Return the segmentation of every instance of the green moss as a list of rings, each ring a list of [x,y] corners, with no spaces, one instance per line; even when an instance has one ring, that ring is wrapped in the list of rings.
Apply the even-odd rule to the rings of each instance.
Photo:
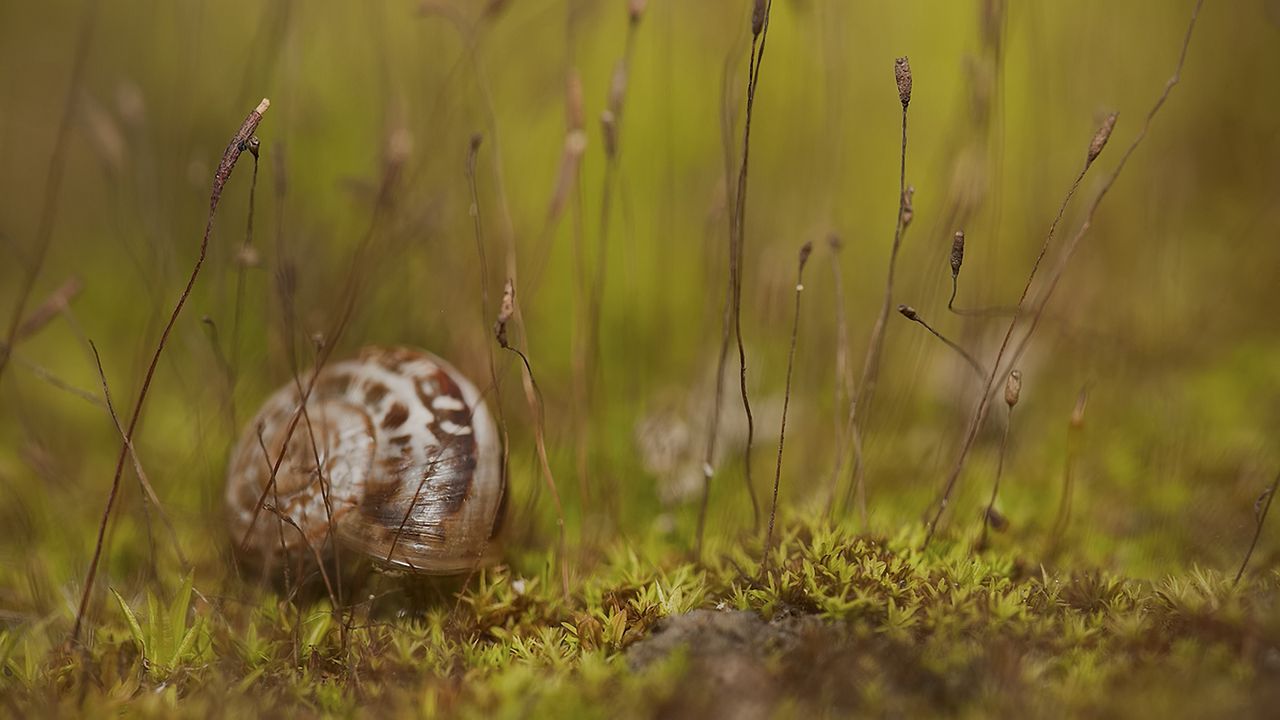
[[[508,567],[485,570],[455,596],[413,607],[409,616],[365,603],[336,618],[325,601],[294,608],[270,593],[251,604],[218,600],[197,589],[188,609],[179,584],[167,606],[151,595],[142,611],[120,597],[84,659],[52,647],[48,624],[5,630],[0,643],[5,704],[23,714],[71,710],[80,691],[89,714],[186,715],[246,711],[266,716],[294,705],[327,717],[382,713],[517,717],[531,713],[573,717],[659,714],[706,680],[679,653],[639,672],[628,669],[625,652],[662,618],[699,608],[750,610],[767,619],[808,618],[823,630],[790,647],[769,665],[770,696],[780,713],[825,705],[876,712],[948,711],[981,715],[1009,709],[1149,714],[1133,695],[1179,697],[1201,687],[1226,708],[1259,709],[1278,673],[1280,575],[1273,573],[1235,588],[1221,573],[1200,569],[1152,584],[1098,571],[1055,574],[1003,553],[973,554],[967,545],[942,542],[921,553],[916,531],[889,538],[855,535],[814,522],[789,525],[765,564],[744,545],[695,565],[677,559],[647,563],[635,549],[618,550],[566,595],[545,576],[517,576]]]

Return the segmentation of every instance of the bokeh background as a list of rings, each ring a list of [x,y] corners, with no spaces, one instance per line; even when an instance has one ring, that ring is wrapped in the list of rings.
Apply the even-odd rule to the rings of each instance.
[[[87,340],[98,346],[115,401],[124,415],[198,248],[214,166],[243,115],[266,95],[250,260],[244,255],[252,163],[244,156],[223,198],[204,271],[164,355],[136,441],[141,460],[203,583],[230,575],[221,496],[229,447],[267,393],[290,379],[290,348],[308,366],[312,335],[332,328],[353,272],[361,286],[339,355],[371,343],[419,345],[449,358],[476,381],[486,378],[492,316],[481,311],[481,273],[496,297],[514,244],[527,351],[543,392],[550,458],[566,503],[576,572],[588,572],[605,547],[655,535],[674,554],[691,547],[727,272],[726,162],[739,154],[749,29],[749,2],[651,0],[634,32],[610,211],[602,213],[607,162],[598,119],[628,39],[628,3],[621,0],[450,2],[158,2],[54,2],[0,4],[0,303],[6,323],[39,253],[38,225],[58,124],[71,98],[64,171],[50,243],[27,312],[74,276],[84,283],[68,310],[18,345],[0,383],[0,619],[61,614],[77,597],[110,481],[119,438],[104,408],[54,383],[102,396]],[[1173,70],[1192,2],[859,2],[778,0],[773,15],[753,124],[742,314],[758,431],[752,469],[762,498],[773,473],[799,246],[816,242],[805,281],[782,489],[785,513],[821,512],[830,491],[838,418],[838,315],[847,317],[849,365],[859,368],[882,293],[897,201],[899,108],[892,59],[908,54],[915,74],[907,164],[916,215],[904,241],[894,302],[911,303],[940,330],[989,363],[1008,320],[947,315],[951,233],[963,227],[969,239],[958,305],[1012,304],[1100,119],[1117,110],[1120,125],[1063,221],[1068,235]],[[1254,527],[1254,502],[1280,466],[1280,333],[1280,95],[1280,2],[1210,0],[1201,18],[1181,83],[1104,204],[1022,364],[1024,389],[1011,432],[1001,506],[1012,527],[996,540],[1042,562],[1068,459],[1068,422],[1082,387],[1089,398],[1076,452],[1073,518],[1058,564],[1103,564],[1138,577],[1238,563]],[[868,504],[875,533],[918,523],[954,458],[978,389],[966,366],[925,331],[892,315],[880,387],[865,419]],[[513,466],[507,554],[517,564],[555,544],[554,513],[537,472],[532,423],[512,357],[498,355]],[[110,531],[104,574],[114,584],[138,582],[177,563],[162,528],[129,475]],[[752,530],[740,459],[744,430],[731,360],[707,540],[732,543]],[[962,480],[944,532],[972,535],[994,470],[1004,412],[998,405]],[[573,74],[581,79],[587,143],[578,184],[557,190]],[[582,292],[607,244],[598,363],[584,380],[579,342],[590,315]],[[471,137],[482,134],[476,182],[489,267],[478,263],[466,169]],[[1280,532],[1267,533],[1255,561],[1275,566]],[[73,57],[89,28],[84,75],[72,85]],[[291,289],[297,319],[291,337],[281,289]],[[844,305],[835,302],[835,266],[843,277]]]

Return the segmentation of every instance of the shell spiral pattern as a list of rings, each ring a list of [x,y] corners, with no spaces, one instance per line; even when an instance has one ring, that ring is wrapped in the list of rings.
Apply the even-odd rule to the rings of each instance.
[[[330,364],[319,373],[304,412],[294,419],[300,405],[299,384],[291,382],[271,396],[245,430],[231,456],[226,492],[232,540],[248,559],[268,567],[279,563],[284,555],[327,553],[335,543],[364,555],[383,566],[427,574],[463,573],[485,560],[500,520],[503,491],[501,445],[494,421],[475,386],[443,360],[429,353],[406,348],[365,348],[356,359]],[[274,486],[270,481],[277,461]]]

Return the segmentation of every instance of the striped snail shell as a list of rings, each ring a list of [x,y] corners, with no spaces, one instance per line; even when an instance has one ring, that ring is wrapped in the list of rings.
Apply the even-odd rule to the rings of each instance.
[[[334,544],[365,555],[381,566],[424,574],[453,574],[473,569],[495,550],[491,542],[501,519],[503,484],[501,443],[494,422],[476,387],[445,361],[419,349],[366,347],[357,358],[327,365],[317,375],[304,413],[299,413],[300,386],[305,387],[310,374],[281,388],[270,397],[245,430],[231,456],[226,491],[232,540],[245,558],[265,568],[279,564],[283,556],[312,558],[332,552]],[[276,463],[274,486],[270,481]]]

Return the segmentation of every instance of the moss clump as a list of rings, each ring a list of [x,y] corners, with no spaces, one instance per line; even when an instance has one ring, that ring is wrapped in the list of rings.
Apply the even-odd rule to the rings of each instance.
[[[1000,712],[1138,714],[1261,711],[1280,694],[1280,572],[1234,587],[1223,574],[1199,569],[1158,582],[1137,581],[1099,571],[1055,574],[1008,555],[972,553],[966,545],[938,543],[922,554],[916,531],[891,538],[860,536],[811,522],[790,525],[766,563],[744,545],[695,565],[676,558],[643,560],[635,550],[614,552],[564,597],[552,569],[522,576],[505,567],[484,571],[456,592],[416,602],[400,580],[373,582],[371,598],[336,617],[324,600],[295,607],[271,592],[247,604],[193,592],[185,612],[181,586],[169,597],[119,598],[84,657],[51,647],[49,624],[8,629],[0,637],[4,706],[25,716],[82,710],[98,715],[126,712],[139,715],[274,714],[301,707],[314,714],[345,716],[368,712],[517,716],[533,713],[562,716],[669,715],[711,710],[706,699],[720,697],[789,713],[828,708],[874,713],[981,714]],[[692,641],[690,648],[628,664],[627,649],[650,633],[656,622],[696,610],[747,611],[760,618],[761,638],[740,648]]]

